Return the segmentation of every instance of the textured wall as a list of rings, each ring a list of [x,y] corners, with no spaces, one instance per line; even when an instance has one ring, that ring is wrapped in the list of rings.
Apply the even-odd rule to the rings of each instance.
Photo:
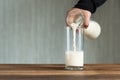
[[[71,0],[0,0],[0,63],[64,63],[64,59],[65,41],[65,34],[66,36],[65,29],[65,17],[66,11],[70,9],[77,1]],[[120,53],[119,55],[120,49],[119,41],[120,39],[119,35],[120,33],[120,15],[119,17],[120,9],[120,4],[119,6],[120,0],[108,0],[106,4],[100,7],[97,11],[92,17],[95,20],[101,24],[102,29],[102,33],[100,37],[96,40],[90,40],[86,38],[85,39],[85,62],[88,63],[119,63],[120,61]]]

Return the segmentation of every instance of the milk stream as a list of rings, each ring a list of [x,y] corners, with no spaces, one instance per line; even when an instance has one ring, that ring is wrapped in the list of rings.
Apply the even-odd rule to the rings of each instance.
[[[73,49],[75,53],[76,50],[76,34],[77,26],[76,25],[71,27],[73,31]]]

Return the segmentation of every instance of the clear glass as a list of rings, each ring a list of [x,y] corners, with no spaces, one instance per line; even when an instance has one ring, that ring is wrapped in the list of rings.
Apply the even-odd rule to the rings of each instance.
[[[81,22],[79,23],[79,27],[75,30],[75,34],[74,36],[74,32],[72,28],[70,27],[66,27],[66,31],[67,37],[66,36],[67,43],[66,41],[67,45],[65,55],[65,69],[70,70],[83,70],[84,62],[84,34],[82,25],[83,23],[83,18],[78,20],[81,20],[77,22]]]

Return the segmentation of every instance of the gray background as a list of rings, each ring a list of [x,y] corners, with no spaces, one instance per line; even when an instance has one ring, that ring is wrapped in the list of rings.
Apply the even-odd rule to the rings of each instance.
[[[14,63],[21,64],[55,64],[64,63],[65,42],[66,38],[65,37],[66,33],[65,32],[65,21],[66,11],[72,8],[73,6],[77,1],[78,0],[0,0],[0,63],[3,64],[16,64]],[[85,39],[85,63],[120,63],[120,34],[120,14],[119,16],[120,10],[120,0],[108,0],[104,5],[97,9],[96,13],[92,15],[92,19],[96,21],[100,24],[102,29],[102,33],[100,37],[96,40],[90,40],[86,38]]]

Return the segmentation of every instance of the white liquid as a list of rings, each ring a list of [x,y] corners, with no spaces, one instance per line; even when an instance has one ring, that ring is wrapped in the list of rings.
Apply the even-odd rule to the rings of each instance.
[[[66,57],[66,65],[69,66],[83,66],[84,59],[82,58],[84,58],[83,55],[83,51],[79,52],[79,51],[76,52],[72,51],[68,51],[65,53]]]
[[[72,22],[71,27],[73,31],[73,49],[75,53],[76,50],[76,31],[78,27],[78,25],[74,23],[73,24]]]

